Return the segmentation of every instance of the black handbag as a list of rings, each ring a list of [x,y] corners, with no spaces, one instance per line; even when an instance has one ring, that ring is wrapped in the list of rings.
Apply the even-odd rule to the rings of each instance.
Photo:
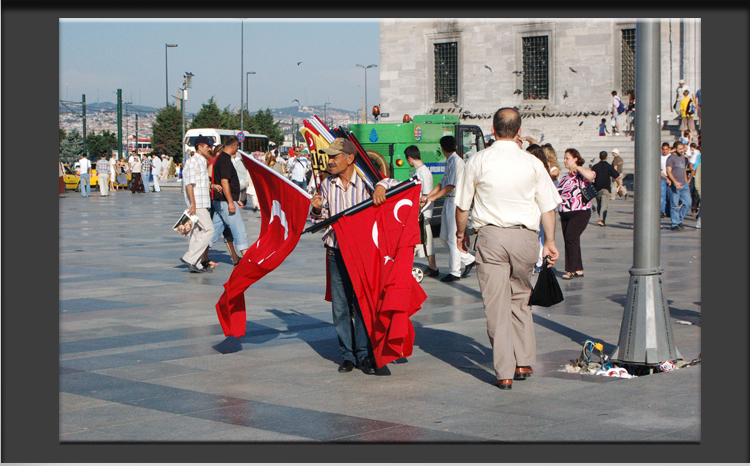
[[[581,183],[582,178],[579,174],[579,183],[581,191],[581,195],[584,202],[589,202],[596,197],[597,191],[593,184],[589,182],[585,184]]]
[[[564,300],[563,294],[556,277],[552,268],[547,268],[548,262],[546,256],[543,261],[542,269],[539,274],[538,278],[529,300],[529,305],[549,307],[561,302]]]

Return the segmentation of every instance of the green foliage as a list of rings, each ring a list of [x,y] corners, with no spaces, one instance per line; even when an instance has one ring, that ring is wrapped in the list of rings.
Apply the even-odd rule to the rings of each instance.
[[[63,128],[59,128],[59,143],[60,145],[67,135],[67,133]]]
[[[117,135],[109,130],[104,130],[98,135],[94,132],[87,134],[86,142],[87,150],[90,159],[97,159],[104,155],[108,157],[112,148],[117,148]]]
[[[271,110],[267,108],[265,111],[260,110],[252,117],[253,123],[253,128],[251,132],[268,136],[270,141],[276,143],[279,147],[283,145],[284,135],[280,127],[280,123],[274,120]]]
[[[163,154],[170,157],[174,157],[175,163],[180,163],[182,159],[182,116],[179,109],[174,105],[171,104],[158,110],[156,119],[152,127],[152,148],[153,152],[159,155]]]
[[[60,144],[60,156],[64,163],[71,164],[81,158],[83,151],[83,138],[80,132],[74,128],[66,135],[64,140]]]
[[[220,110],[212,95],[207,104],[203,104],[201,110],[195,115],[189,129],[202,128],[231,129],[229,128],[225,128],[224,114]]]

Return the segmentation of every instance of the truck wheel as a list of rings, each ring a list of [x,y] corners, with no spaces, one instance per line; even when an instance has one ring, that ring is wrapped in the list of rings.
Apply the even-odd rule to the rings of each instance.
[[[367,150],[366,152],[376,167],[385,177],[389,177],[388,169],[388,165],[385,159],[379,152],[372,150]]]

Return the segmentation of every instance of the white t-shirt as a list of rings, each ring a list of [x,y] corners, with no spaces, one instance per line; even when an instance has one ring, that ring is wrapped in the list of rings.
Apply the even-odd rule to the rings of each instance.
[[[690,153],[689,159],[690,163],[694,166],[697,161],[699,154],[700,156],[700,151],[696,150],[698,149],[693,149],[691,155]]]
[[[427,195],[433,190],[434,184],[432,172],[430,170],[425,164],[416,169],[415,174],[421,182],[421,191],[422,195]],[[424,212],[424,218],[432,218],[433,210],[433,202],[427,207]]]
[[[88,173],[92,166],[90,161],[86,158],[81,158],[79,162],[80,174],[84,174]]]
[[[671,154],[671,153],[666,154],[668,155],[661,154],[661,170],[664,175],[667,175],[666,168],[667,159],[668,159]]]

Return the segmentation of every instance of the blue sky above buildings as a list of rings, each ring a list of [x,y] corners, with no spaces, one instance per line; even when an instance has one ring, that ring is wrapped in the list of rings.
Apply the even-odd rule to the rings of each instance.
[[[330,101],[330,107],[354,111],[361,106],[364,97],[365,71],[355,65],[379,64],[379,25],[376,19],[303,20],[285,19],[244,19],[244,28],[240,19],[167,20],[163,19],[89,19],[61,18],[59,33],[59,95],[62,100],[80,101],[81,95],[85,93],[87,102],[116,102],[116,89],[122,89],[123,101],[159,108],[164,106],[166,94],[165,43],[178,44],[176,48],[168,48],[169,99],[173,104],[186,71],[194,75],[186,106],[186,112],[195,112],[213,96],[219,107],[238,107],[247,82],[249,86],[248,107],[251,112],[261,109],[293,106],[295,98],[303,105],[321,105]],[[367,71],[367,100],[369,106],[379,104],[379,68],[372,68]],[[241,66],[240,55],[244,55],[244,74]],[[244,54],[240,51],[244,29]],[[246,76],[247,71],[255,71],[255,75]]]

